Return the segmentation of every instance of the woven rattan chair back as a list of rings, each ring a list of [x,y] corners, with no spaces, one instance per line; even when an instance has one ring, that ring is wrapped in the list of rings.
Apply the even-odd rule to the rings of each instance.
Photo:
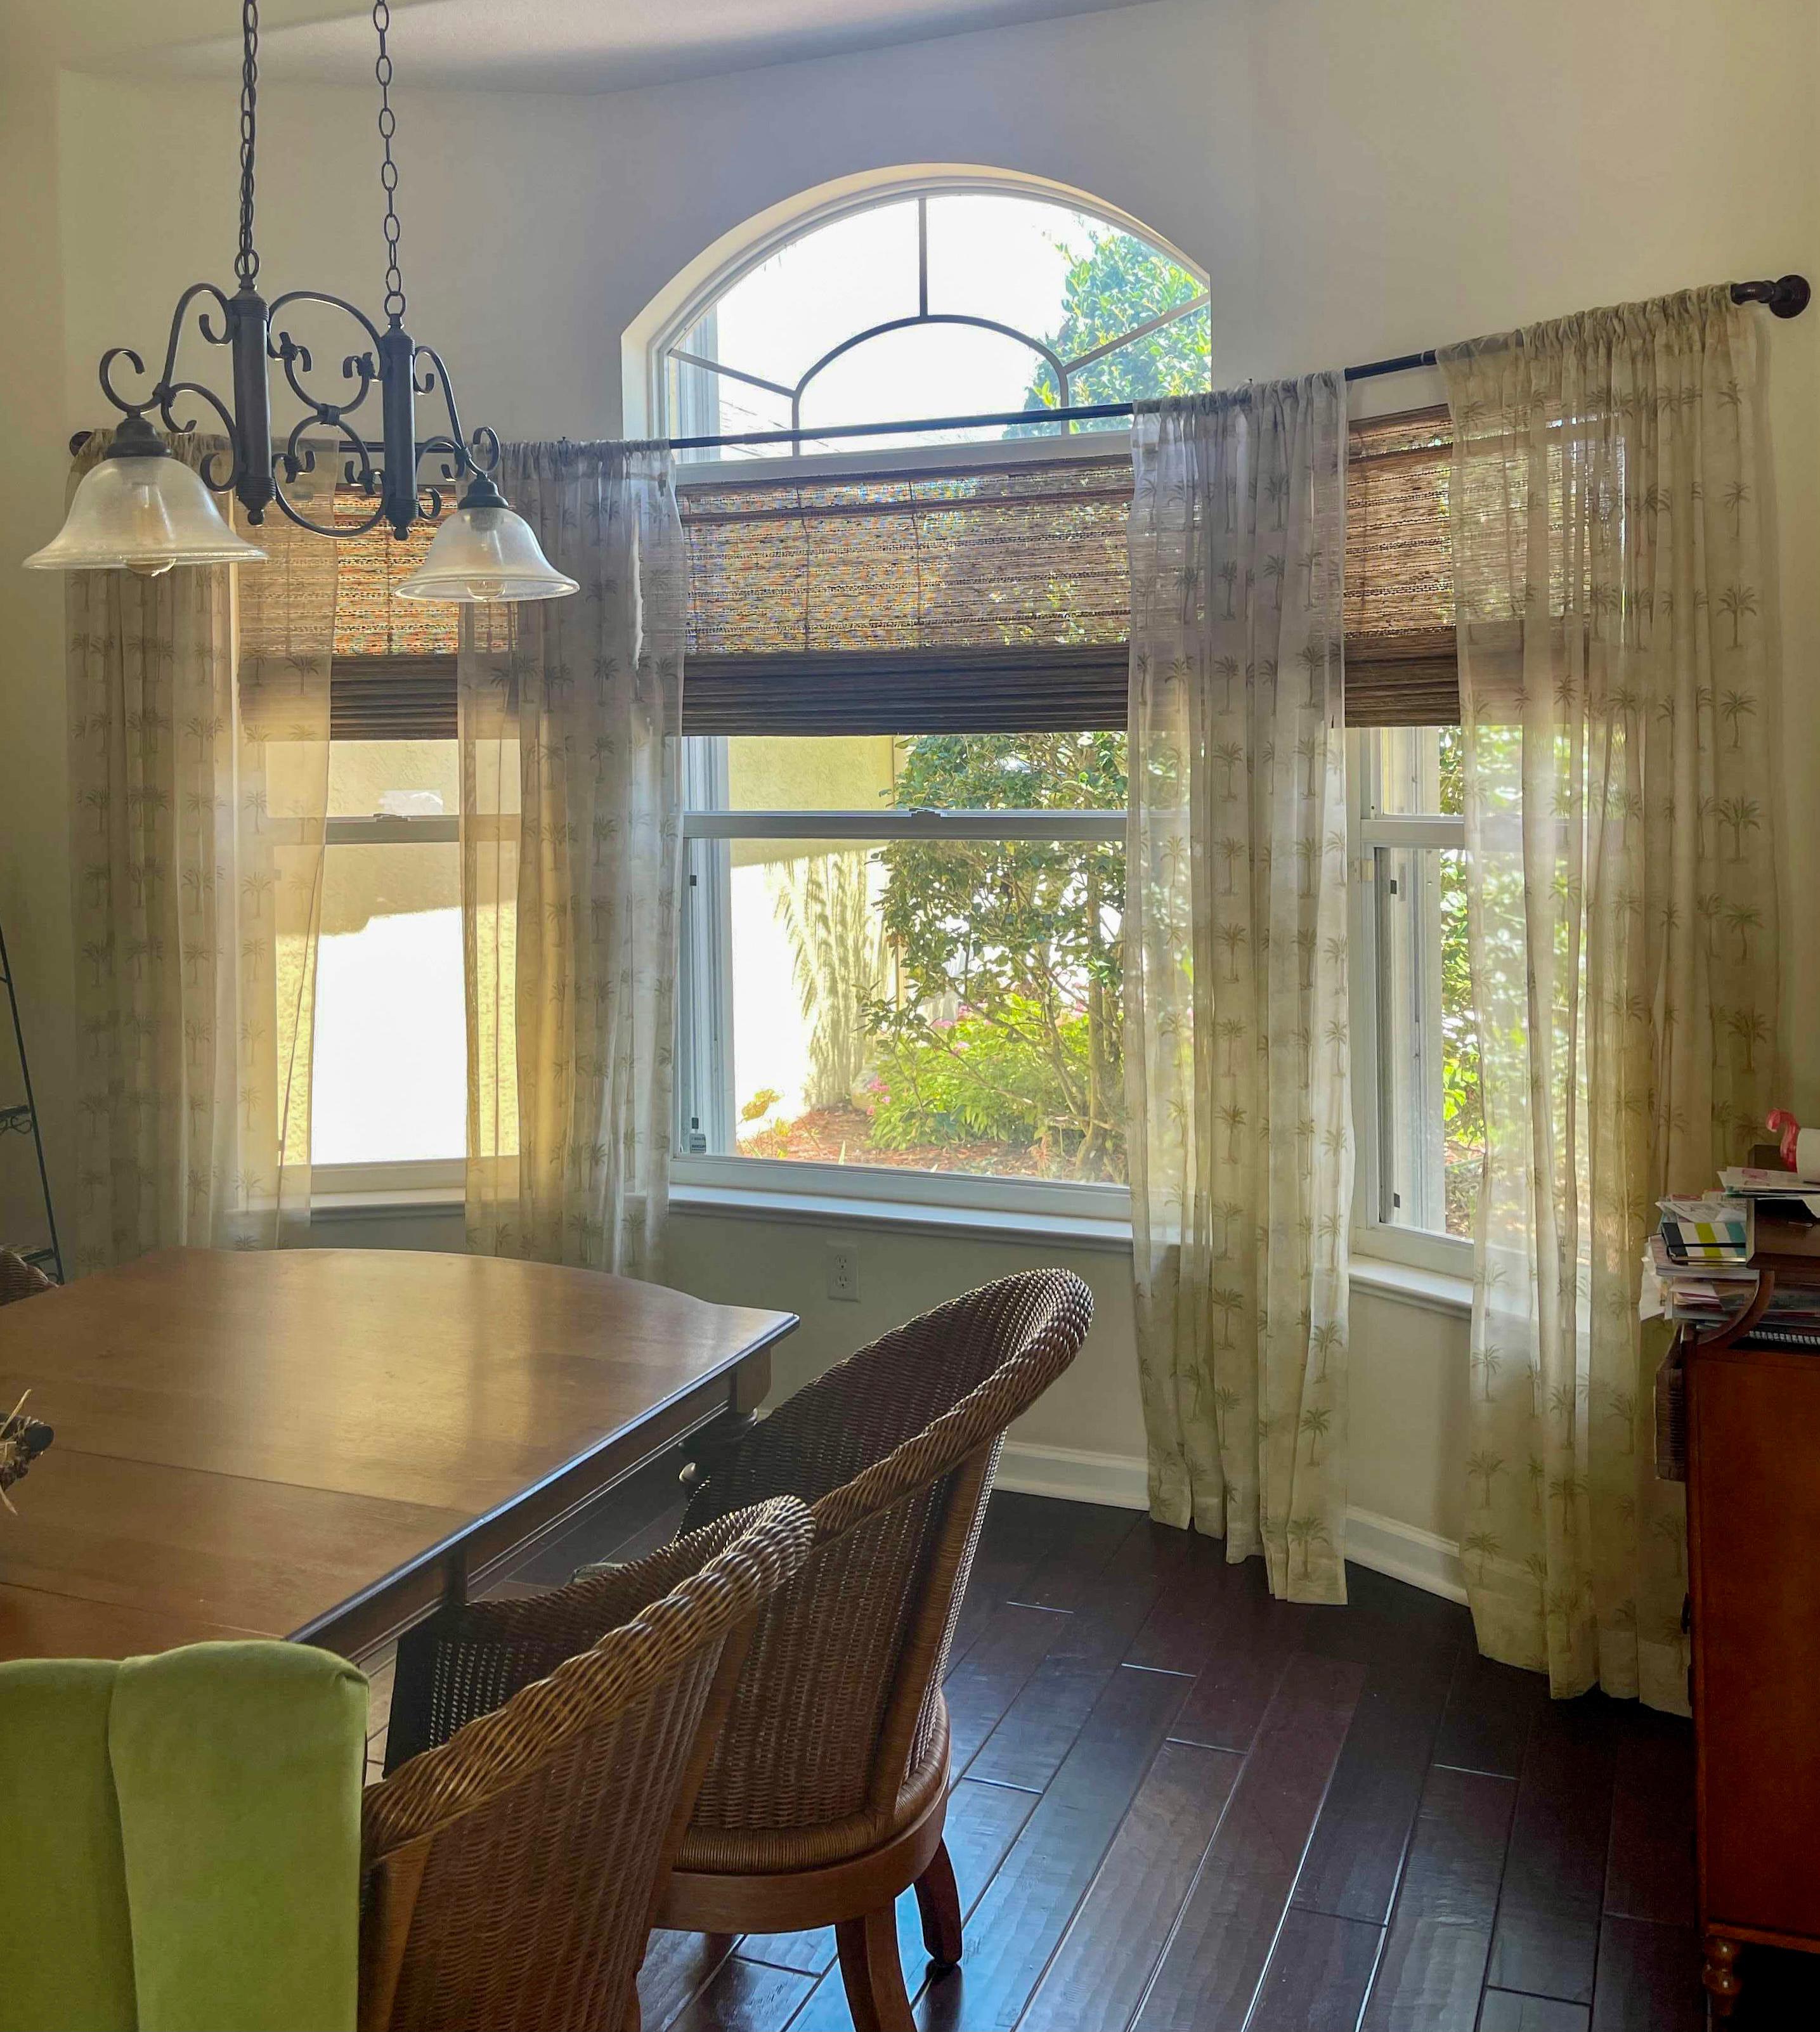
[[[781,1499],[723,1518],[647,1559],[530,1599],[471,1604],[435,1618],[432,1637],[409,1649],[412,1670],[428,1680],[428,1720],[414,1725],[435,1742],[364,1795],[361,2032],[398,2028],[536,2032],[580,2026],[615,2032],[637,2023],[636,1982],[654,1911],[756,1615],[809,1556],[813,1526],[802,1503]]]
[[[43,1272],[13,1249],[0,1247],[0,1305],[21,1300],[53,1288],[53,1280]]]
[[[775,1597],[759,1621],[681,1852],[680,1867],[697,1871],[801,1869],[854,1854],[888,1834],[910,1806],[905,1790],[938,1785],[946,1770],[946,1716],[938,1691],[1003,1431],[1074,1359],[1092,1318],[1091,1297],[1079,1278],[1058,1270],[1009,1276],[927,1313],[858,1352],[797,1394],[758,1425],[690,1501],[685,1529],[768,1496],[794,1492],[812,1503],[817,1547],[805,1570]]]

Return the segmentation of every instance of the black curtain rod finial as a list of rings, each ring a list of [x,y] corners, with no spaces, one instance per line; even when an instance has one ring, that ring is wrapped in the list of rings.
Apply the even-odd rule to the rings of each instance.
[[[1807,309],[1811,300],[1811,289],[1807,277],[1793,272],[1774,279],[1735,283],[1730,286],[1733,301],[1740,304],[1754,302],[1764,304],[1776,317],[1786,319],[1797,316]]]

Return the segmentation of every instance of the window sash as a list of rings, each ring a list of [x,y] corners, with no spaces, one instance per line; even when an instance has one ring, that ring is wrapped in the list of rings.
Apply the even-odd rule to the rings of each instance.
[[[1125,809],[984,809],[947,810],[911,808],[876,810],[691,810],[684,814],[685,839],[727,840],[746,839],[892,840],[1037,840],[1125,841],[1128,816]]]

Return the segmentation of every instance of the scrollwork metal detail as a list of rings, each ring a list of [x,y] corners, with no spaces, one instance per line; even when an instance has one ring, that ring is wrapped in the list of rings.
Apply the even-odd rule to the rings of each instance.
[[[240,237],[232,297],[210,282],[194,282],[182,292],[173,314],[162,368],[155,380],[133,347],[112,347],[101,357],[99,380],[106,400],[133,425],[133,451],[156,450],[145,420],[153,413],[173,435],[195,430],[196,417],[178,414],[192,402],[210,411],[226,434],[226,457],[211,449],[199,467],[203,482],[215,493],[234,492],[254,525],[272,502],[297,526],[330,538],[360,535],[388,521],[400,538],[419,520],[438,518],[446,499],[442,487],[417,477],[423,461],[439,458],[443,483],[491,473],[499,461],[499,439],[489,428],[465,433],[445,364],[433,347],[415,346],[402,326],[405,301],[398,265],[397,173],[391,151],[397,121],[391,107],[387,0],[375,0],[388,262],[383,332],[353,302],[312,288],[288,291],[267,305],[256,288],[260,263],[253,239],[259,0],[243,0]],[[323,525],[304,514],[285,491],[316,465],[311,431],[329,432],[345,482],[376,502],[372,514],[353,522]],[[342,355],[341,389],[331,396],[312,386],[312,350],[278,322],[290,307],[318,304],[351,317],[366,342]],[[232,351],[232,405],[200,379],[179,377],[177,360],[194,308],[196,328],[204,342]],[[275,363],[301,415],[275,446],[268,370]],[[413,397],[440,394],[448,429],[419,439],[415,431]],[[356,423],[376,386],[379,392],[379,443],[368,439]],[[116,379],[126,369],[148,387],[129,392]]]

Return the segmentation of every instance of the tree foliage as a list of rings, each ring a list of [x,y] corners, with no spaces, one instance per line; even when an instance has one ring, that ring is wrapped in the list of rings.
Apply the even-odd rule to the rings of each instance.
[[[1095,230],[1085,252],[1073,253],[1065,282],[1061,318],[1046,342],[1065,363],[1199,296],[1201,286],[1192,275],[1132,236],[1108,228]],[[1071,379],[1070,398],[1074,404],[1126,402],[1202,391],[1210,387],[1210,325],[1205,308],[1182,317],[1094,360]],[[1060,392],[1054,369],[1041,362],[1027,390],[1024,406],[1030,410],[1059,407]],[[1030,435],[1030,426],[1018,426],[1011,435]]]
[[[974,842],[902,841],[880,850],[886,876],[880,913],[897,959],[898,994],[873,1003],[869,1016],[876,1039],[874,1138],[885,1147],[989,1139],[1039,1152],[1053,1168],[1086,1177],[1123,1177],[1124,1168],[1119,928],[1123,897],[1123,850],[1113,843],[1034,841]],[[896,789],[899,805],[971,809],[1118,809],[1126,801],[1124,737],[1112,733],[923,736],[909,742]]]

